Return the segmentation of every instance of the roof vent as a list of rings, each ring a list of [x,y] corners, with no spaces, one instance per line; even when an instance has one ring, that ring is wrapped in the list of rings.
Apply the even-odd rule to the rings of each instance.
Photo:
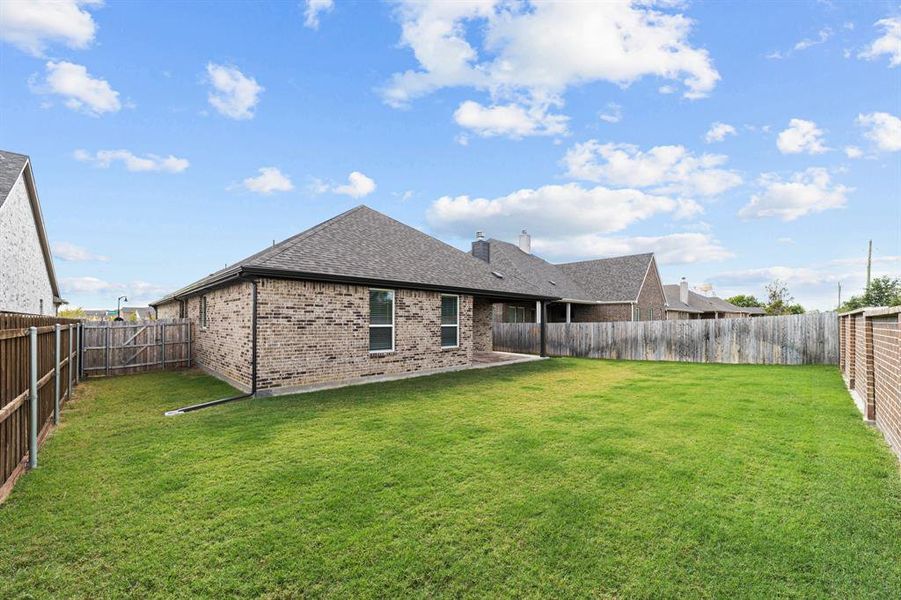
[[[556,282],[552,280],[548,280],[550,284],[556,286],[557,284]]]
[[[504,275],[496,271],[492,271],[492,275],[500,279],[504,279]]]

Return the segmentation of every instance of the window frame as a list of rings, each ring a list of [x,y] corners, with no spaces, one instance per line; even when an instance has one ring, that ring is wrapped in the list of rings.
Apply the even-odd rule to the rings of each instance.
[[[449,324],[439,323],[440,327],[439,343],[442,350],[451,349],[456,349],[460,347],[460,296],[453,294],[441,294],[441,299],[440,308],[443,309],[443,304],[444,298],[454,298],[456,303],[456,324]],[[455,344],[447,346],[443,345],[443,331],[445,327],[451,327],[455,328]],[[440,315],[441,317],[444,311],[440,310]]]
[[[371,347],[371,337],[369,337],[367,345],[369,354],[385,354],[395,352],[396,348],[396,292],[394,289],[380,288],[368,288],[369,294],[369,320],[367,332],[368,334],[373,327],[380,328],[391,328],[391,349],[379,349],[373,350]],[[389,292],[391,295],[391,324],[373,324],[371,310],[371,291],[384,292]]]
[[[209,324],[208,315],[208,303],[206,294],[200,297],[199,308],[199,320],[201,330],[206,330]]]

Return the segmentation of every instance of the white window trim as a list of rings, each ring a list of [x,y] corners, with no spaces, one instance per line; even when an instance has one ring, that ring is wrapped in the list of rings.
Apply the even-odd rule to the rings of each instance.
[[[199,322],[201,330],[207,330],[209,326],[208,305],[207,295],[201,295],[199,302]]]
[[[456,298],[456,324],[452,325],[448,324],[440,324],[440,329],[442,330],[446,327],[454,327],[456,331],[456,344],[449,346],[444,346],[441,341],[441,337],[439,337],[439,342],[441,345],[442,350],[447,349],[454,349],[460,347],[460,295],[442,294],[441,297],[443,304],[443,298],[448,297]],[[440,311],[440,304],[439,309]]]
[[[369,349],[369,354],[385,354],[394,352],[396,348],[396,333],[395,329],[396,323],[396,295],[395,290],[382,288],[369,288],[369,292],[376,291],[390,292],[391,296],[392,308],[391,325],[379,324],[372,324],[371,319],[371,307],[370,310],[370,317],[369,328],[382,328],[391,327],[391,348],[387,349],[375,350]],[[367,347],[370,345],[367,337]]]

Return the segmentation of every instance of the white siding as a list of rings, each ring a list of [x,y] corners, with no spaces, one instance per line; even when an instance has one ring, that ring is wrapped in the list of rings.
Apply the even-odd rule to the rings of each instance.
[[[40,313],[43,299],[43,314],[55,314],[52,289],[23,175],[20,175],[6,200],[0,208],[0,311],[9,311],[33,313]]]

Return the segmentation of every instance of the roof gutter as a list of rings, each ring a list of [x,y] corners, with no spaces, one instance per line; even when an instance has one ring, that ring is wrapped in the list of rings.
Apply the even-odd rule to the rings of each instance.
[[[499,299],[499,300],[510,299],[558,301],[560,297],[482,289],[409,282],[370,278],[314,273],[257,267],[246,267],[242,266],[231,272],[223,274],[218,278],[195,288],[188,287],[170,296],[150,304],[155,308],[162,303],[181,299],[251,276],[279,279],[316,281],[375,286],[388,286],[400,288],[442,292],[453,292]]]

